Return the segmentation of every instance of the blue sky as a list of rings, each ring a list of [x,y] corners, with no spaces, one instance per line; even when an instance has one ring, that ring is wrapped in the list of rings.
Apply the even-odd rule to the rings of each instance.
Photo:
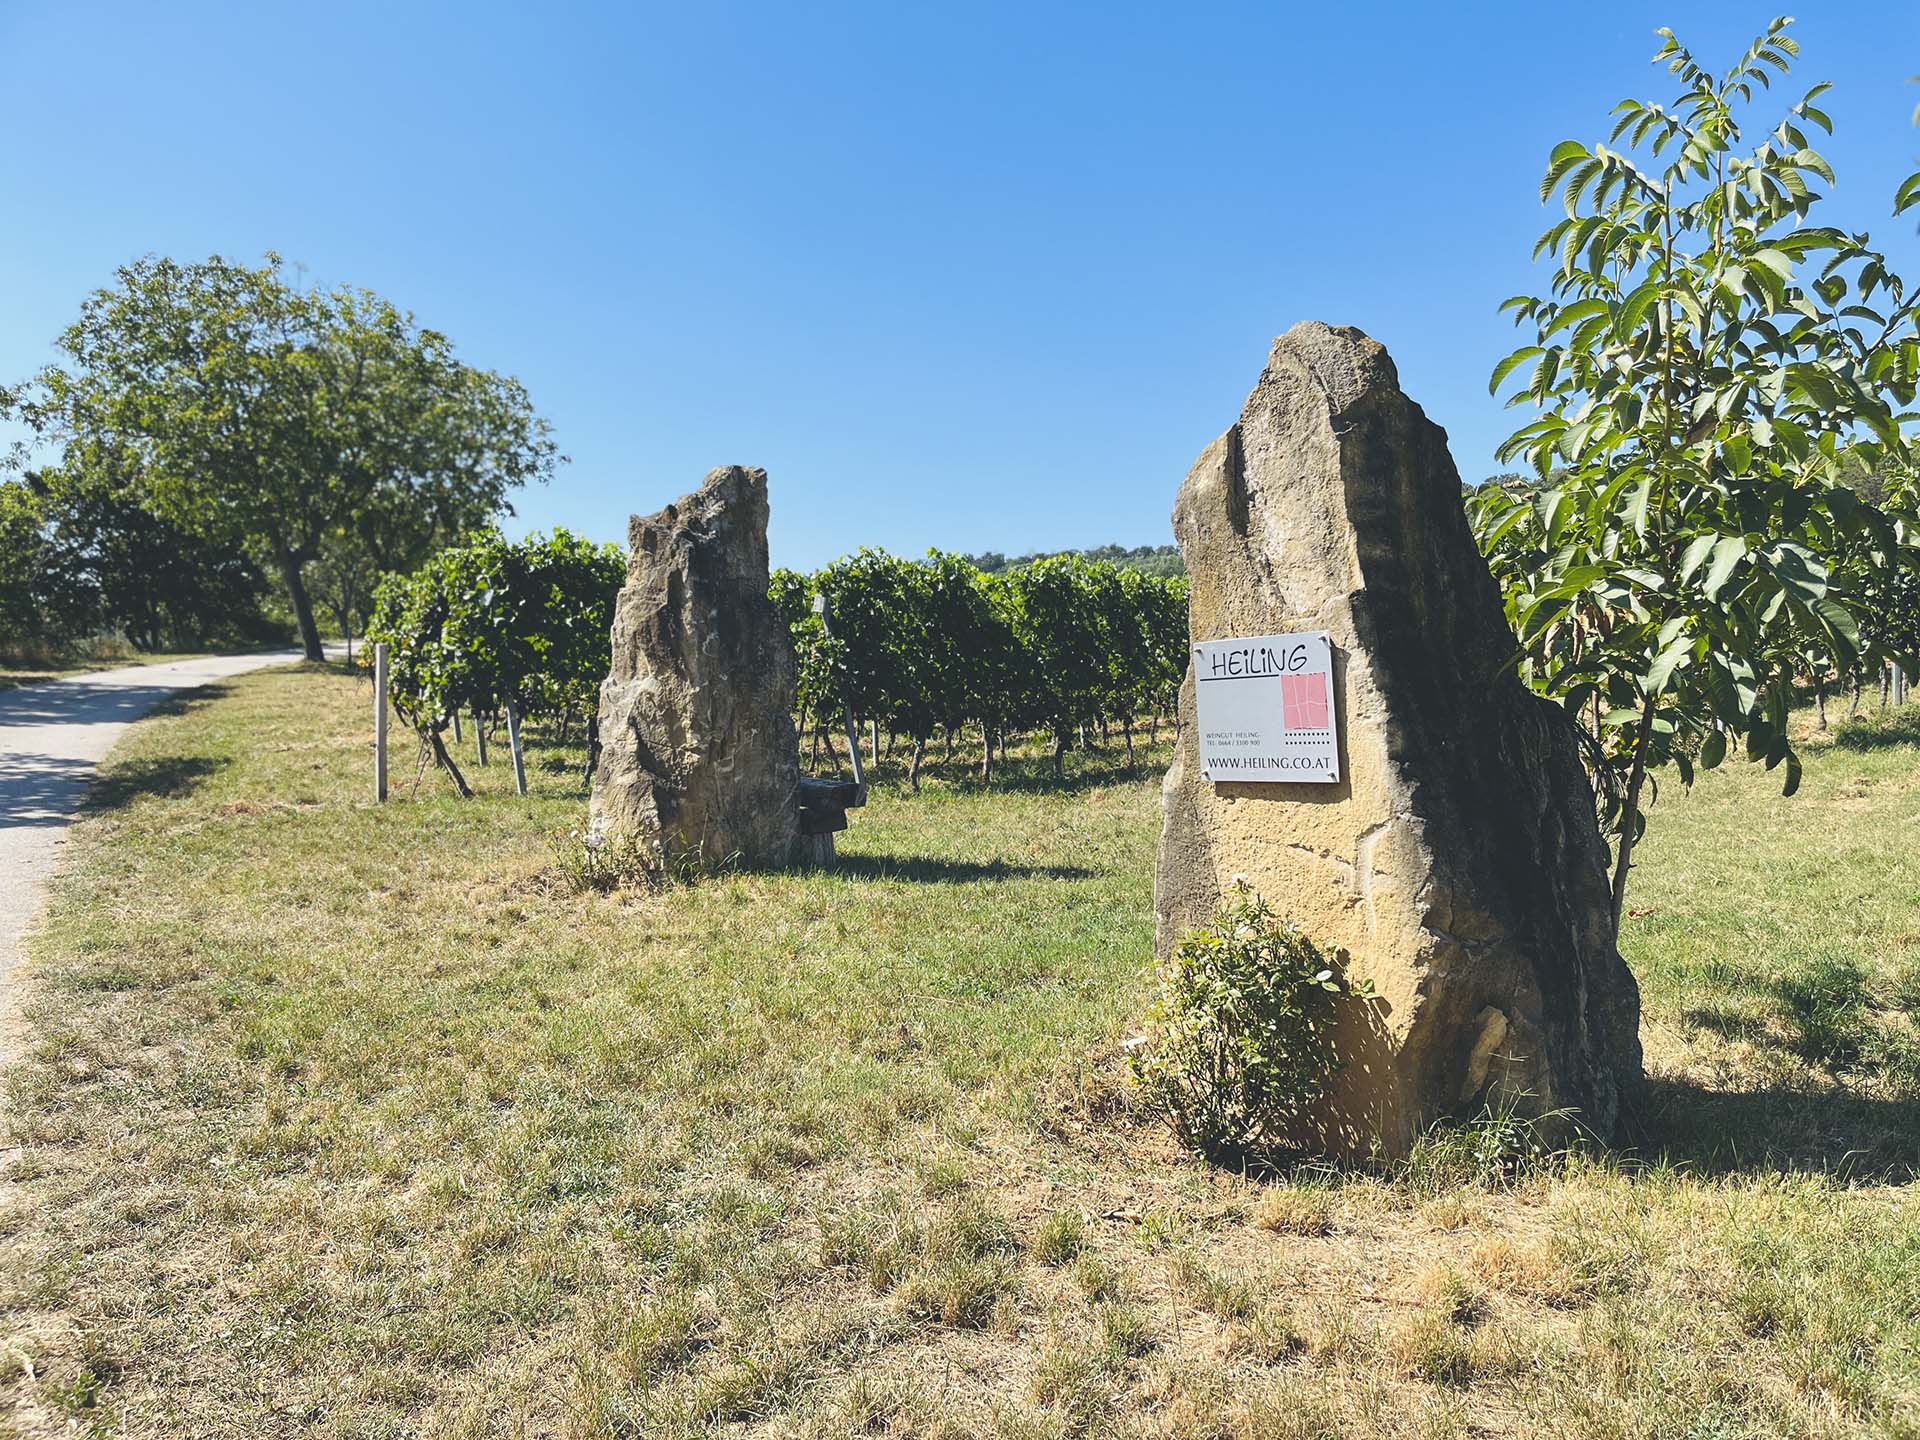
[[[1463,475],[1484,476],[1509,419],[1485,394],[1489,366],[1515,342],[1497,302],[1528,285],[1540,170],[1555,141],[1603,138],[1615,99],[1662,93],[1652,30],[1665,23],[1715,65],[1731,57],[1774,12],[1744,5],[753,5],[77,4],[0,0],[0,376],[18,379],[42,364],[85,293],[142,252],[253,257],[273,247],[321,282],[377,288],[452,336],[466,360],[520,375],[573,460],[552,484],[522,495],[515,529],[556,524],[619,539],[629,511],[657,509],[718,463],[760,464],[772,474],[774,561],[810,567],[865,542],[906,553],[1164,542],[1174,492],[1196,454],[1235,417],[1273,335],[1303,317],[1360,325],[1390,347],[1407,389],[1448,432]],[[1886,219],[1892,186],[1914,166],[1920,4],[1825,1],[1795,27],[1804,52],[1790,87],[1835,80],[1832,222],[1870,229],[1909,276],[1920,276],[1913,225]]]

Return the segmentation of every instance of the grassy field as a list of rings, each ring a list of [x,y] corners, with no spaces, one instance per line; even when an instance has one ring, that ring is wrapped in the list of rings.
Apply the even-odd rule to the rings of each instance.
[[[1064,790],[1019,767],[990,793],[933,773],[920,797],[883,784],[828,875],[735,876],[658,892],[567,893],[548,840],[583,821],[574,750],[536,750],[530,802],[496,764],[463,805],[433,775],[372,806],[364,684],[320,667],[244,677],[141,726],[111,762],[38,939],[34,1050],[13,1079],[0,1226],[0,1413],[24,1434],[214,1435],[1164,1437],[1920,1435],[1920,1074],[1911,1013],[1920,1002],[1920,734],[1905,716],[1812,743],[1803,794],[1784,802],[1772,777],[1736,766],[1659,801],[1623,944],[1645,987],[1653,1106],[1637,1148],[1508,1167],[1489,1127],[1437,1140],[1394,1173],[1303,1173],[1266,1183],[1190,1164],[1131,1108],[1118,1055],[1147,998],[1158,766],[1082,755]]]

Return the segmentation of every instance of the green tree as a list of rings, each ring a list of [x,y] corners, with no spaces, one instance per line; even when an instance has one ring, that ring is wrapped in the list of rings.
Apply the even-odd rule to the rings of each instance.
[[[64,592],[64,576],[53,563],[46,522],[45,497],[22,479],[0,482],[0,654],[19,660],[52,654],[85,633],[92,623],[92,595]]]
[[[1526,680],[1586,720],[1600,789],[1618,839],[1612,903],[1620,916],[1650,771],[1671,763],[1683,777],[1719,763],[1734,740],[1797,786],[1801,767],[1786,728],[1793,660],[1816,648],[1839,658],[1858,654],[1865,601],[1824,559],[1864,534],[1888,557],[1902,553],[1893,516],[1859,501],[1840,473],[1854,463],[1905,474],[1908,440],[1903,428],[1920,371],[1913,302],[1867,238],[1809,222],[1830,168],[1808,136],[1831,128],[1817,86],[1755,140],[1747,134],[1754,96],[1788,71],[1796,49],[1784,19],[1773,22],[1723,76],[1706,72],[1668,31],[1656,57],[1679,82],[1670,102],[1622,101],[1608,143],[1563,142],[1553,149],[1540,193],[1566,209],[1535,249],[1555,263],[1549,295],[1506,302],[1536,338],[1495,366],[1492,389],[1517,380],[1513,401],[1539,410],[1499,451],[1531,463],[1535,483],[1485,486],[1470,502],[1480,540],[1503,586]]]
[[[396,528],[433,533],[495,513],[515,486],[549,476],[560,457],[520,383],[458,362],[447,339],[366,290],[301,292],[286,282],[276,255],[258,267],[213,258],[193,264],[149,257],[120,268],[114,285],[91,296],[59,343],[70,363],[41,373],[31,417],[55,439],[112,445],[137,452],[157,514],[210,541],[245,547],[279,574],[309,658],[322,654],[304,571],[331,533],[358,534],[370,547]]]
[[[192,534],[154,512],[135,456],[109,446],[77,441],[68,445],[61,463],[28,476],[25,483],[40,494],[46,542],[42,561],[65,599],[95,627],[118,630],[136,647],[147,650],[284,639],[284,629],[263,614],[264,577],[243,553]]]

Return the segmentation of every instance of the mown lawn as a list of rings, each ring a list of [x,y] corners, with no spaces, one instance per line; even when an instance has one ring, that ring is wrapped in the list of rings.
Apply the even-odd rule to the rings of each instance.
[[[1645,985],[1653,1107],[1637,1149],[1505,1167],[1484,1126],[1387,1175],[1305,1172],[1271,1183],[1203,1170],[1131,1110],[1118,1053],[1147,999],[1158,767],[1094,754],[1056,791],[1036,761],[990,792],[934,775],[920,797],[883,785],[827,875],[733,876],[666,891],[574,896],[559,883],[548,838],[582,824],[576,749],[536,749],[529,802],[496,763],[465,805],[432,776],[372,806],[364,683],[318,667],[244,677],[140,727],[115,756],[36,943],[35,1047],[13,1079],[0,1237],[0,1412],[25,1434],[241,1435],[1179,1437],[1920,1435],[1920,1071],[1910,1013],[1920,999],[1920,727],[1865,723],[1812,750],[1802,795],[1783,802],[1771,777],[1737,766],[1659,803],[1624,945]]]

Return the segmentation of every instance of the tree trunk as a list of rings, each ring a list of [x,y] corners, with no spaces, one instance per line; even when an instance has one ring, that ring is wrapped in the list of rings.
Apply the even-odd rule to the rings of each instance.
[[[949,724],[943,727],[944,749],[943,764],[950,767],[953,761],[953,726]]]
[[[1624,898],[1639,821],[1639,800],[1646,773],[1646,761],[1658,697],[1648,696],[1637,728],[1634,760],[1624,798],[1619,848],[1612,888],[1612,908],[1617,937],[1624,914]]]
[[[450,776],[460,797],[464,799],[472,799],[472,792],[462,773],[442,742],[440,732],[437,728],[428,730],[428,740],[437,764]]]
[[[1826,697],[1826,678],[1823,673],[1816,681],[1816,695],[1818,719],[1818,729],[1824,733],[1828,728],[1828,723]]]
[[[1851,700],[1849,718],[1857,717],[1861,703],[1863,684],[1863,672],[1856,668],[1852,677]]]
[[[1064,725],[1057,725],[1055,729],[1053,757],[1053,769],[1056,780],[1064,780],[1064,755],[1070,739],[1070,728]]]
[[[981,782],[990,782],[992,775],[994,736],[993,729],[983,723],[983,755],[980,771]]]
[[[282,546],[277,551],[276,559],[296,617],[305,659],[316,662],[324,660],[324,652],[314,615],[312,603],[304,582],[301,563],[291,551]],[[434,746],[444,754],[444,747],[440,746],[436,734]]]
[[[1135,763],[1135,752],[1132,725],[1132,719],[1129,715],[1122,717],[1123,735],[1124,735],[1128,766],[1132,767]]]
[[[917,794],[920,789],[920,773],[927,742],[926,735],[915,734],[913,741],[909,764],[909,781],[911,790]]]

